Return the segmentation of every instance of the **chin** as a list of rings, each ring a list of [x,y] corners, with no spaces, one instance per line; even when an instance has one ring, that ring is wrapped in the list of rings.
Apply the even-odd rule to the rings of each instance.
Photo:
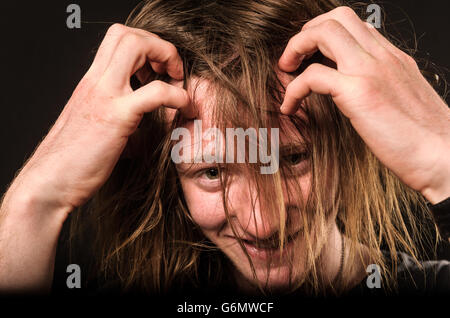
[[[288,291],[290,287],[290,275],[291,271],[289,266],[285,265],[270,268],[269,273],[266,266],[261,266],[257,267],[255,263],[256,278],[255,278],[249,265],[243,272],[241,269],[241,273],[251,284],[257,288],[258,285],[263,288],[267,292],[281,292]]]

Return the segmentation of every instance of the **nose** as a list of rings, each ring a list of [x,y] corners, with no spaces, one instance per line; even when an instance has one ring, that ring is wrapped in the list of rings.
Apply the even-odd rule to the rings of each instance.
[[[265,200],[259,197],[255,187],[243,180],[240,182],[234,182],[232,186],[230,187],[228,195],[228,206],[230,217],[237,221],[238,232],[244,239],[255,240],[263,240],[273,237],[280,229],[280,220],[278,211],[271,211],[266,207]]]

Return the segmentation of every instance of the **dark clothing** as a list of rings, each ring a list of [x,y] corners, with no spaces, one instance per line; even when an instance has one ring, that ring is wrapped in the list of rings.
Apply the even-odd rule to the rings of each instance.
[[[398,288],[397,294],[417,294],[426,295],[440,293],[450,293],[450,262],[446,260],[442,260],[424,261],[420,262],[421,267],[414,261],[412,257],[404,253],[399,253],[398,258],[397,278]],[[433,205],[429,204],[428,206],[432,212],[436,223],[439,229],[441,235],[444,240],[448,240],[450,236],[450,197],[445,200],[437,204]],[[378,295],[391,294],[382,288],[369,288],[365,279],[348,293],[351,295],[360,294],[374,294]],[[389,264],[392,256],[386,251],[382,251]]]
[[[349,295],[366,295],[413,294],[429,295],[439,293],[450,293],[450,262],[445,260],[433,261],[423,261],[419,264],[424,267],[422,270],[412,257],[404,253],[399,253],[397,276],[398,290],[389,292],[384,289],[381,284],[381,288],[368,288],[367,279],[362,281],[349,292]],[[391,258],[389,252],[382,251],[389,262]]]

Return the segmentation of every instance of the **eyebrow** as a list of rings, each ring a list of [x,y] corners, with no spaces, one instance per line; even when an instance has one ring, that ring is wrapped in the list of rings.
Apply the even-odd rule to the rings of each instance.
[[[290,142],[280,145],[279,150],[280,153],[284,153],[284,154],[288,153],[297,152],[305,152],[306,150],[306,144],[301,142]]]
[[[203,167],[206,168],[219,165],[221,166],[235,164],[237,163],[225,163],[227,162],[219,163],[208,163],[201,161],[203,162],[191,162],[187,163],[183,162],[175,164],[176,168],[181,172],[187,172],[188,170],[193,168],[198,169]],[[299,142],[289,142],[281,145],[280,144],[279,151],[280,154],[288,154],[292,153],[297,152],[301,153],[306,152],[306,144]]]

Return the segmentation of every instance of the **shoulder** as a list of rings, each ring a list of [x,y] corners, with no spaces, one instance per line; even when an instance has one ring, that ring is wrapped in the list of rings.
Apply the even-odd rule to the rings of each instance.
[[[398,255],[397,280],[398,282],[399,292],[426,293],[431,293],[450,292],[450,262],[446,260],[433,260],[416,262],[409,254],[399,252]],[[389,252],[384,252],[385,256],[391,259]]]

